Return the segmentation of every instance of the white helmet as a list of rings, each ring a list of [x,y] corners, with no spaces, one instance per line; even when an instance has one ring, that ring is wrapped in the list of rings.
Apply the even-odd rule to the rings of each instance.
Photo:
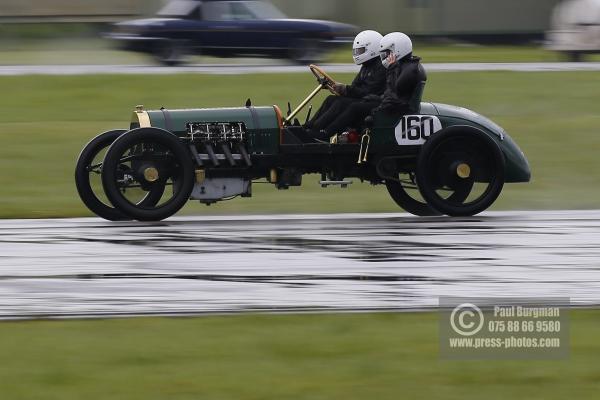
[[[395,54],[397,61],[412,53],[412,43],[410,39],[406,34],[399,32],[394,32],[386,35],[381,39],[379,51],[383,66],[388,69],[390,65],[388,55]]]
[[[359,33],[354,40],[353,45],[353,57],[355,64],[359,65],[378,56],[379,52],[379,47],[382,36],[380,33],[372,30],[366,30]]]

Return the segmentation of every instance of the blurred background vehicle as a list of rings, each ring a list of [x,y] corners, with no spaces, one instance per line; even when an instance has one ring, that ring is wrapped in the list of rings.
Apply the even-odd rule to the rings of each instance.
[[[107,36],[129,50],[151,53],[160,62],[167,65],[176,65],[182,63],[188,54],[203,54],[221,57],[227,57],[244,55],[288,58],[301,64],[320,60],[323,53],[341,43],[350,43],[358,28],[351,25],[321,20],[289,19],[268,1],[173,0],[159,11],[156,18],[131,20],[116,24],[115,31]]]
[[[248,54],[262,55],[255,62],[265,63],[265,56],[302,59],[306,61],[320,55],[327,61],[351,63],[349,44],[327,55],[322,47],[314,44],[332,41],[332,27],[316,28],[323,20],[331,20],[384,32],[402,30],[418,42],[420,53],[426,62],[478,61],[501,62],[530,61],[554,61],[559,58],[555,53],[540,46],[551,27],[550,23],[553,10],[560,0],[413,0],[303,0],[270,0],[270,3],[253,1],[235,2],[219,1],[219,5],[203,4],[199,1],[179,0],[170,5],[168,0],[107,0],[100,2],[73,0],[1,0],[0,5],[0,47],[4,52],[0,64],[141,64],[150,59],[141,52],[116,51],[118,41],[103,38],[101,33],[110,31],[113,24],[120,24],[112,36],[131,39],[129,48],[145,48],[164,61],[172,62],[188,49],[186,40],[171,38],[159,21],[150,22],[160,9],[161,19],[168,19],[175,27],[199,23],[203,7],[216,8],[210,14],[230,19],[217,24],[243,27],[227,33],[225,28],[211,35],[221,34],[226,43],[209,49],[200,39],[200,32],[193,40],[194,51],[205,54],[196,63],[214,62],[208,54],[242,54],[248,63]],[[271,34],[260,44],[243,43],[256,40],[255,35],[242,34],[265,28],[261,24],[274,22],[270,19],[281,17],[283,13],[296,19],[312,19],[320,22],[293,21],[318,36],[301,36],[309,38],[292,50],[284,44],[286,35]],[[274,39],[279,41],[280,49],[266,49]],[[150,46],[148,38],[160,39],[160,45]],[[145,19],[146,22],[126,23],[133,19]]]
[[[548,42],[547,47],[552,50],[565,54],[570,61],[582,61],[586,54],[600,53],[600,0],[565,0],[555,7],[553,14],[551,24],[552,30],[549,31],[547,35]]]

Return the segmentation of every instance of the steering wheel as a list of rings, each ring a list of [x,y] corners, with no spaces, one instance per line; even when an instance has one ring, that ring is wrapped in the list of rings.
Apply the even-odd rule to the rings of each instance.
[[[313,64],[310,64],[309,67],[314,76],[316,77],[318,82],[325,87],[326,87],[334,94],[338,95],[335,89],[335,85],[336,81],[332,78],[324,71],[319,67]]]

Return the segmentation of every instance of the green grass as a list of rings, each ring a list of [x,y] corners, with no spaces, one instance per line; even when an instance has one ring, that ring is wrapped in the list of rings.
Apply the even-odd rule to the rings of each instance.
[[[243,75],[239,76],[190,75],[162,76],[92,76],[50,77],[46,76],[0,77],[3,95],[0,99],[0,217],[56,217],[89,215],[77,196],[73,180],[73,168],[80,150],[90,138],[105,130],[128,126],[131,111],[136,104],[144,104],[149,108],[165,107],[169,108],[243,105],[247,97],[252,97],[255,105],[284,104],[289,100],[296,105],[312,88],[315,82],[308,72],[304,74]],[[504,127],[520,145],[530,160],[533,172],[533,183],[507,185],[494,209],[532,209],[597,208],[600,197],[600,163],[596,154],[600,146],[598,102],[598,72],[560,72],[532,73],[489,72],[485,73],[431,73],[425,93],[425,100],[455,104],[471,108],[491,118]],[[233,200],[208,207],[192,203],[184,211],[189,213],[350,212],[399,211],[383,187],[356,183],[346,191],[337,188],[321,189],[314,176],[306,178],[303,187],[278,192],[270,185],[254,185],[254,198]],[[352,75],[338,75],[340,81],[350,81]],[[315,106],[325,96],[321,95],[315,102]]]
[[[51,37],[47,40],[33,39],[19,39],[15,37],[0,39],[0,65],[42,64],[145,64],[154,62],[150,56],[138,53],[116,50],[108,40],[93,38],[78,37],[76,34],[74,38],[62,37]],[[515,46],[501,45],[486,46],[456,43],[452,44],[415,43],[415,54],[423,58],[425,63],[450,62],[549,62],[564,61],[564,57],[557,53],[546,50],[540,46],[530,45]],[[324,62],[343,63],[352,63],[351,47],[345,46],[329,53],[325,57]],[[226,59],[202,56],[195,56],[190,59],[189,63],[255,62],[247,58],[243,59]],[[591,55],[586,57],[586,61],[600,61],[600,55]]]
[[[57,38],[56,39],[40,41],[36,40],[27,40],[7,39],[0,41],[0,65],[45,65],[96,64],[100,65],[111,64],[147,64],[152,59],[144,55],[132,52],[120,51],[109,46],[106,41],[94,39],[88,40]]]
[[[600,376],[597,368],[600,346],[597,339],[600,334],[599,310],[571,311],[571,335],[570,358],[561,360],[485,361],[458,361],[440,360],[438,353],[437,313],[404,313],[325,315],[253,315],[175,319],[151,318],[111,320],[0,322],[0,391],[2,398],[11,400],[30,399],[66,400],[73,399],[269,399],[396,399],[400,398],[447,399],[494,399],[517,398],[538,399],[597,398],[600,390]]]

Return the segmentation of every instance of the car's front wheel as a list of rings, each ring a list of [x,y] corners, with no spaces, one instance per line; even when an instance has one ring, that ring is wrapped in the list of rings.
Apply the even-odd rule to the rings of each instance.
[[[158,128],[139,128],[130,131],[119,137],[111,146],[105,156],[101,175],[103,188],[110,202],[118,209],[130,217],[142,221],[158,221],[169,217],[181,209],[190,197],[194,183],[194,166],[189,153],[178,137],[169,132]],[[149,204],[139,201],[158,189],[163,189],[164,193],[158,201]]]
[[[322,57],[323,53],[322,47],[319,41],[312,39],[302,39],[295,41],[289,51],[288,56],[292,61],[298,64],[303,65],[314,63],[320,61]]]
[[[185,44],[181,41],[171,40],[162,40],[156,43],[153,54],[154,58],[160,63],[167,66],[175,66],[183,64],[186,60],[187,52]]]
[[[131,218],[112,206],[104,194],[100,178],[103,166],[103,161],[106,151],[114,141],[127,131],[125,130],[112,130],[101,134],[97,136],[88,143],[81,152],[76,165],[75,172],[75,177],[76,187],[81,200],[87,207],[91,211],[100,217],[112,221],[130,220]],[[148,194],[139,200],[142,205],[153,205],[157,203],[163,195],[164,187],[156,186]]]

